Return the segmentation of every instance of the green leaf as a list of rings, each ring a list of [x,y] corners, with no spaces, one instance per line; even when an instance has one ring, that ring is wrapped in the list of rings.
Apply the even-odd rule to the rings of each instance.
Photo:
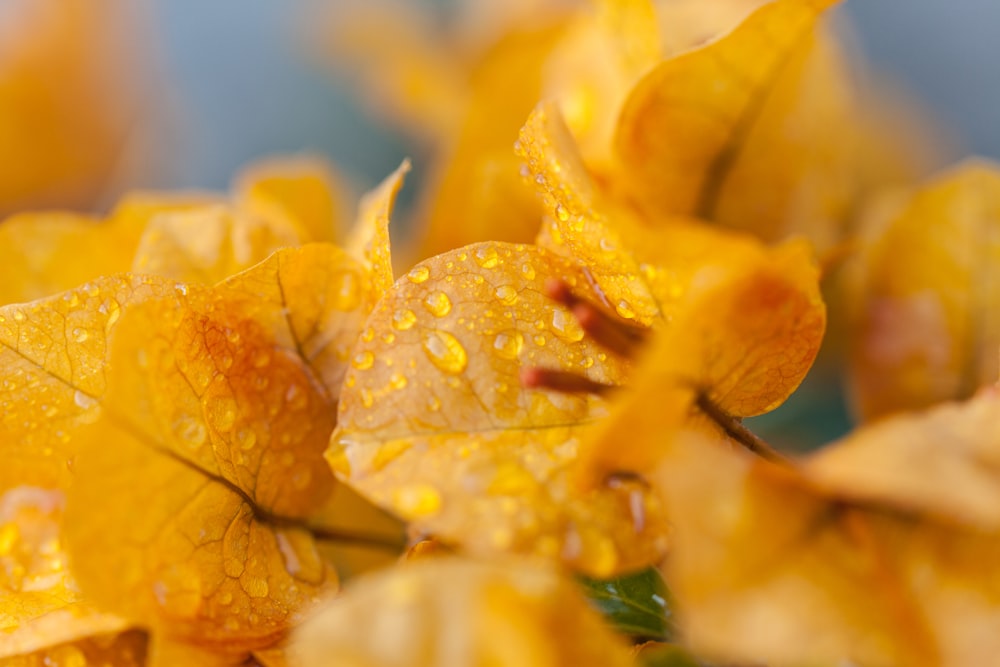
[[[619,632],[640,641],[670,641],[676,634],[672,619],[670,595],[662,578],[657,570],[651,568],[636,573],[608,580],[599,580],[582,577],[579,580],[591,602]]]

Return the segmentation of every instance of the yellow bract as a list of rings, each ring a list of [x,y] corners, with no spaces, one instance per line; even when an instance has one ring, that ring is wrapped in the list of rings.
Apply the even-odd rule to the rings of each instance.
[[[22,305],[14,304],[0,308],[0,445],[5,463],[0,469],[0,490],[23,484],[66,489],[78,443],[73,438],[78,428],[96,419],[106,386],[105,366],[109,351],[109,339],[124,311],[134,304],[169,293],[173,288],[170,282],[158,278],[121,276],[98,279],[60,295]]]
[[[360,289],[363,275],[352,259],[331,246],[317,245],[279,253],[263,264],[214,288],[181,287],[169,298],[146,302],[125,315],[116,334],[107,397],[76,468],[67,511],[66,533],[76,575],[88,597],[138,623],[155,627],[165,636],[224,653],[235,653],[269,645],[295,621],[304,605],[337,581],[315,544],[312,516],[322,510],[333,489],[333,477],[321,455],[334,424],[334,403],[339,383],[337,349],[356,334],[359,324],[350,327],[352,309],[359,312],[364,302],[356,291],[346,303],[342,298],[345,281]],[[137,502],[137,489],[156,502]]]
[[[81,596],[69,571],[59,535],[64,500],[62,492],[22,486],[0,494],[0,664],[42,664],[46,655],[54,660],[62,656],[83,655],[86,643],[102,640],[111,645],[116,635],[128,627],[124,619],[100,611]],[[48,654],[44,651],[61,644],[67,645]]]
[[[852,378],[857,408],[867,420],[900,410],[922,408],[947,399],[968,397],[978,388],[997,380],[1000,339],[1000,317],[994,313],[1000,296],[1000,276],[993,270],[1000,258],[1000,169],[991,163],[974,162],[953,169],[917,191],[889,217],[861,258],[861,276],[854,288],[856,315],[852,356]]]
[[[602,574],[655,560],[664,547],[663,535],[632,515],[637,502],[653,517],[659,510],[636,488],[601,489],[585,496],[572,488],[567,471],[574,463],[579,436],[586,424],[606,412],[605,402],[595,397],[524,389],[519,378],[522,366],[541,366],[579,373],[596,382],[620,384],[627,367],[588,339],[570,312],[543,296],[545,279],[558,275],[587,294],[586,278],[573,264],[532,246],[486,243],[471,246],[422,262],[401,279],[374,311],[354,352],[339,410],[337,429],[327,455],[334,470],[367,496],[411,521],[411,527],[480,554],[513,551],[560,557],[577,568]]]
[[[332,664],[355,667],[553,667],[567,665],[586,667],[623,667],[634,664],[628,651],[595,614],[572,581],[530,562],[502,560],[491,564],[442,557],[408,564],[391,571],[359,581],[306,624],[295,639],[293,651],[304,667],[318,667]],[[384,634],[391,627],[391,642]]]
[[[780,239],[792,232],[806,232],[823,248],[836,240],[852,194],[853,140],[850,122],[852,109],[847,75],[834,45],[828,41],[814,45],[812,36],[818,16],[833,0],[778,0],[759,9],[730,34],[704,47],[664,61],[638,83],[623,108],[614,144],[623,170],[618,183],[652,219],[684,213],[754,233],[767,240]]]
[[[922,415],[898,417],[861,431],[808,459],[800,469],[778,469],[702,439],[678,439],[650,479],[675,511],[675,549],[666,569],[691,646],[713,660],[749,659],[777,665],[825,663],[847,660],[866,665],[966,665],[989,661],[999,648],[993,628],[1000,593],[991,565],[1000,553],[1000,519],[995,509],[999,479],[981,463],[996,458],[1000,445],[995,424],[998,407],[996,392],[989,392],[961,405],[947,405]]]

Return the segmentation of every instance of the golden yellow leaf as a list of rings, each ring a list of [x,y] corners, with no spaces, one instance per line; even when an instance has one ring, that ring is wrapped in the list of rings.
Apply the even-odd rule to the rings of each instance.
[[[298,245],[308,239],[301,236],[293,219],[274,211],[270,219],[239,211],[224,205],[217,205],[161,214],[152,218],[147,225],[139,242],[131,268],[135,273],[156,275],[187,283],[213,284],[253,266],[278,249]]]
[[[0,667],[85,667],[92,665],[119,667],[147,667],[147,636],[143,631],[133,629],[117,634],[100,635],[45,648],[30,654],[0,659]]]
[[[421,263],[400,280],[372,314],[354,352],[338,414],[338,427],[326,456],[336,472],[373,501],[409,520],[412,529],[475,553],[526,552],[560,558],[580,569],[602,574],[656,560],[664,547],[664,536],[654,518],[660,510],[638,488],[627,483],[582,494],[569,478],[580,436],[587,423],[606,413],[606,403],[596,396],[527,389],[520,385],[521,366],[539,366],[578,373],[594,382],[620,384],[628,367],[588,339],[570,312],[544,296],[544,280],[558,275],[587,295],[587,278],[571,263],[534,246],[486,243],[457,250]]]
[[[67,566],[65,553],[60,542],[59,525],[63,511],[64,497],[62,492],[21,485],[0,495],[0,663],[42,664],[43,652],[79,653],[87,641],[102,636],[113,637],[129,627],[125,620],[98,610],[80,595]]]
[[[822,664],[846,660],[865,665],[963,665],[988,663],[997,652],[997,603],[1000,597],[994,565],[1000,552],[1000,518],[995,509],[998,478],[983,462],[995,459],[1000,446],[995,423],[1000,405],[992,390],[964,404],[943,406],[924,414],[898,417],[861,430],[806,460],[800,469],[782,469],[701,440],[676,442],[650,480],[675,510],[674,548],[667,569],[668,579],[677,598],[687,640],[710,659],[759,661],[775,665]]]
[[[992,269],[1000,257],[1000,170],[989,162],[970,162],[940,175],[912,194],[891,216],[861,258],[863,276],[853,291],[857,316],[851,368],[855,404],[862,417],[869,420],[896,411],[926,407],[946,399],[968,397],[979,387],[996,381],[1000,362],[1000,317],[993,314],[1000,295],[1000,281]]]
[[[837,45],[830,39],[813,40],[817,18],[834,0],[779,0],[761,7],[733,31],[702,48],[663,61],[634,88],[621,113],[615,144],[621,164],[620,185],[652,219],[673,215],[689,215],[752,232],[766,240],[781,239],[793,232],[806,232],[823,249],[835,241],[852,193],[853,139],[850,128],[852,104],[848,75]]]
[[[544,62],[562,32],[562,24],[529,27],[506,34],[484,54],[469,76],[467,101],[462,110],[461,120],[455,124],[458,130],[443,147],[440,164],[433,174],[420,218],[418,256],[427,257],[479,241],[531,242],[537,233],[541,215],[534,195],[521,183],[517,158],[510,152],[520,125],[540,95]]]
[[[331,246],[316,245],[277,254],[262,265],[214,289],[185,286],[171,298],[146,302],[124,317],[116,336],[109,387],[101,417],[91,430],[77,469],[67,511],[66,533],[76,575],[88,597],[134,621],[162,629],[168,637],[233,655],[273,643],[299,616],[301,608],[337,581],[318,551],[307,519],[324,505],[333,490],[333,478],[321,455],[334,423],[332,391],[323,384],[325,351],[336,344],[336,333],[319,327],[341,302],[336,297],[355,276],[335,269],[354,262]],[[348,305],[357,309],[362,302],[355,296]]]
[[[64,489],[69,483],[76,444],[73,437],[78,427],[95,421],[106,386],[105,373],[109,338],[124,310],[136,303],[171,292],[173,284],[157,278],[120,275],[95,280],[73,290],[42,300],[0,307],[0,445],[5,463],[0,469],[0,491],[21,484]]]
[[[236,176],[232,187],[234,204],[238,209],[267,220],[285,217],[292,221],[302,239],[317,242],[338,242],[345,232],[346,220],[344,212],[346,195],[342,177],[337,174],[333,166],[320,157],[303,155],[268,159],[257,162],[245,168]]]
[[[404,160],[399,167],[378,186],[362,198],[359,204],[358,216],[346,244],[347,252],[354,256],[368,270],[371,282],[373,299],[368,305],[369,309],[373,306],[375,301],[391,288],[394,281],[390,240],[389,226],[398,193],[402,186],[405,176],[411,169],[409,160]]]
[[[510,561],[487,563],[445,558],[420,561],[359,581],[307,623],[294,641],[293,650],[304,667],[338,664],[347,667],[549,667],[568,665],[612,667],[632,665],[630,653],[588,604],[572,581],[530,562]]]
[[[135,193],[122,199],[108,218],[104,220],[68,213],[23,213],[0,222],[0,262],[4,267],[4,279],[0,284],[0,305],[30,301],[71,289],[101,276],[128,271],[141,236],[147,224],[157,214],[199,206],[211,202],[210,197],[192,194],[177,195]]]

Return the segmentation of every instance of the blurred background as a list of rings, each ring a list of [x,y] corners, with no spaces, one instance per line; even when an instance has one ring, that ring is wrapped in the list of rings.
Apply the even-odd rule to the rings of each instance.
[[[76,23],[92,20],[111,21],[113,5],[136,12],[136,24],[123,26],[131,54],[103,54],[118,72],[127,65],[144,88],[114,95],[116,112],[157,117],[155,132],[118,138],[118,171],[127,163],[131,186],[224,188],[238,167],[261,155],[309,150],[330,156],[360,188],[372,185],[409,153],[417,159],[415,178],[420,179],[420,149],[407,143],[401,134],[372,118],[353,91],[317,53],[318,18],[333,5],[365,4],[356,0],[149,0],[145,2],[81,1]],[[873,63],[926,103],[932,113],[954,131],[966,151],[1000,158],[1000,31],[1000,4],[993,0],[848,0],[841,12],[854,24],[858,45]],[[0,0],[0,74],[5,51],[10,52],[19,40],[36,39],[41,30],[21,31],[26,15],[49,3],[38,0]],[[15,156],[18,138],[0,135],[0,151]],[[128,163],[132,155],[156,156],[155,164]],[[44,194],[28,198],[25,205],[46,204]],[[78,100],[66,113],[80,114],[85,102]],[[412,0],[411,5],[443,5],[432,0]],[[98,131],[89,126],[78,129],[91,137]],[[78,53],[65,56],[78,64],[83,56]],[[86,89],[87,104],[94,103],[94,92]],[[79,197],[65,196],[66,204],[82,201]],[[82,156],[67,156],[80,167]],[[49,39],[68,39],[56,31]]]

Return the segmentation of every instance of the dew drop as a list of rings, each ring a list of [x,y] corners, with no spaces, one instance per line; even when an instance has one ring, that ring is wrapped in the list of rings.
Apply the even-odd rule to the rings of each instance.
[[[524,262],[521,267],[521,272],[523,277],[528,280],[534,280],[536,276],[536,272],[534,266],[528,262]]]
[[[444,292],[438,291],[430,294],[425,298],[423,303],[425,307],[430,313],[436,317],[444,317],[451,311],[452,305],[450,298]]]
[[[393,316],[393,326],[398,330],[403,331],[410,330],[416,322],[416,316],[412,310],[404,309],[395,312]]]
[[[121,314],[121,305],[114,299],[107,299],[109,300],[99,307],[99,312],[107,315],[106,328],[112,327],[118,320]]]
[[[542,335],[538,335],[533,338],[536,345],[543,348],[546,344],[546,338]]]
[[[584,338],[585,333],[575,317],[566,310],[557,308],[552,311],[551,329],[556,336],[567,342],[576,342]]]
[[[410,519],[426,517],[437,513],[440,509],[442,502],[441,496],[435,488],[425,484],[409,484],[397,488],[393,494],[394,504],[403,516]]]
[[[513,360],[517,358],[523,349],[524,339],[522,334],[516,330],[509,330],[497,334],[494,340],[494,348],[499,356],[509,360]]]
[[[374,354],[370,351],[361,351],[355,355],[351,362],[353,367],[359,370],[366,370],[371,368],[374,363]]]
[[[600,249],[605,252],[609,253],[615,251],[617,247],[615,243],[606,238],[601,238],[599,245]]]
[[[431,331],[424,337],[423,348],[430,361],[441,371],[452,374],[459,374],[467,368],[468,359],[466,350],[456,338],[448,332],[440,331]]]
[[[512,285],[502,285],[496,288],[495,293],[496,297],[505,305],[513,305],[518,299],[518,292]]]
[[[361,392],[361,397],[363,406],[367,408],[371,408],[374,403],[374,399],[373,395],[371,391],[367,389],[363,389]]]
[[[251,361],[254,367],[259,369],[267,367],[271,361],[271,355],[269,351],[265,349],[259,349],[254,352],[252,356]]]
[[[89,339],[89,332],[85,329],[77,327],[72,330],[72,336],[74,341],[78,343],[82,343]]]
[[[206,441],[207,435],[206,429],[200,421],[189,416],[185,416],[180,419],[176,429],[177,433],[184,443],[190,447],[195,448],[201,446]]]
[[[74,402],[80,409],[87,410],[95,406],[97,402],[94,398],[82,391],[78,390],[74,393]]]
[[[399,390],[403,389],[407,386],[408,382],[407,378],[403,375],[399,373],[393,373],[390,379],[390,385],[392,389]]]
[[[249,450],[253,448],[257,441],[257,437],[253,429],[247,428],[243,428],[238,431],[236,435],[236,441],[240,448],[244,450]]]
[[[293,383],[289,385],[285,393],[285,401],[289,408],[294,411],[301,411],[307,408],[309,404],[309,397],[307,392],[298,385]]]
[[[15,322],[22,323],[25,321],[26,317],[23,311],[19,310],[15,310],[13,313],[13,318]]]
[[[212,401],[209,408],[210,419],[212,423],[219,432],[227,432],[232,429],[237,417],[237,407],[235,401],[229,397],[221,397]]]
[[[249,597],[254,598],[263,598],[267,596],[269,591],[269,587],[267,582],[264,578],[250,577],[243,577],[240,581],[242,587]]]
[[[408,280],[412,283],[416,284],[420,284],[426,281],[430,276],[430,271],[426,266],[418,265],[412,269],[407,275]]]
[[[478,265],[484,268],[489,269],[495,268],[499,263],[499,256],[496,247],[490,244],[479,246],[475,253],[475,260]]]
[[[374,339],[375,333],[374,329],[372,327],[368,327],[361,333],[360,339],[364,342],[370,342]]]
[[[442,404],[440,400],[436,396],[432,396],[428,402],[428,409],[432,412],[436,412],[440,411]]]
[[[636,314],[629,303],[625,299],[621,299],[615,308],[616,312],[622,317],[626,319],[635,319]]]
[[[569,211],[561,204],[557,204],[555,208],[555,214],[559,221],[564,222],[568,220],[570,216]]]

